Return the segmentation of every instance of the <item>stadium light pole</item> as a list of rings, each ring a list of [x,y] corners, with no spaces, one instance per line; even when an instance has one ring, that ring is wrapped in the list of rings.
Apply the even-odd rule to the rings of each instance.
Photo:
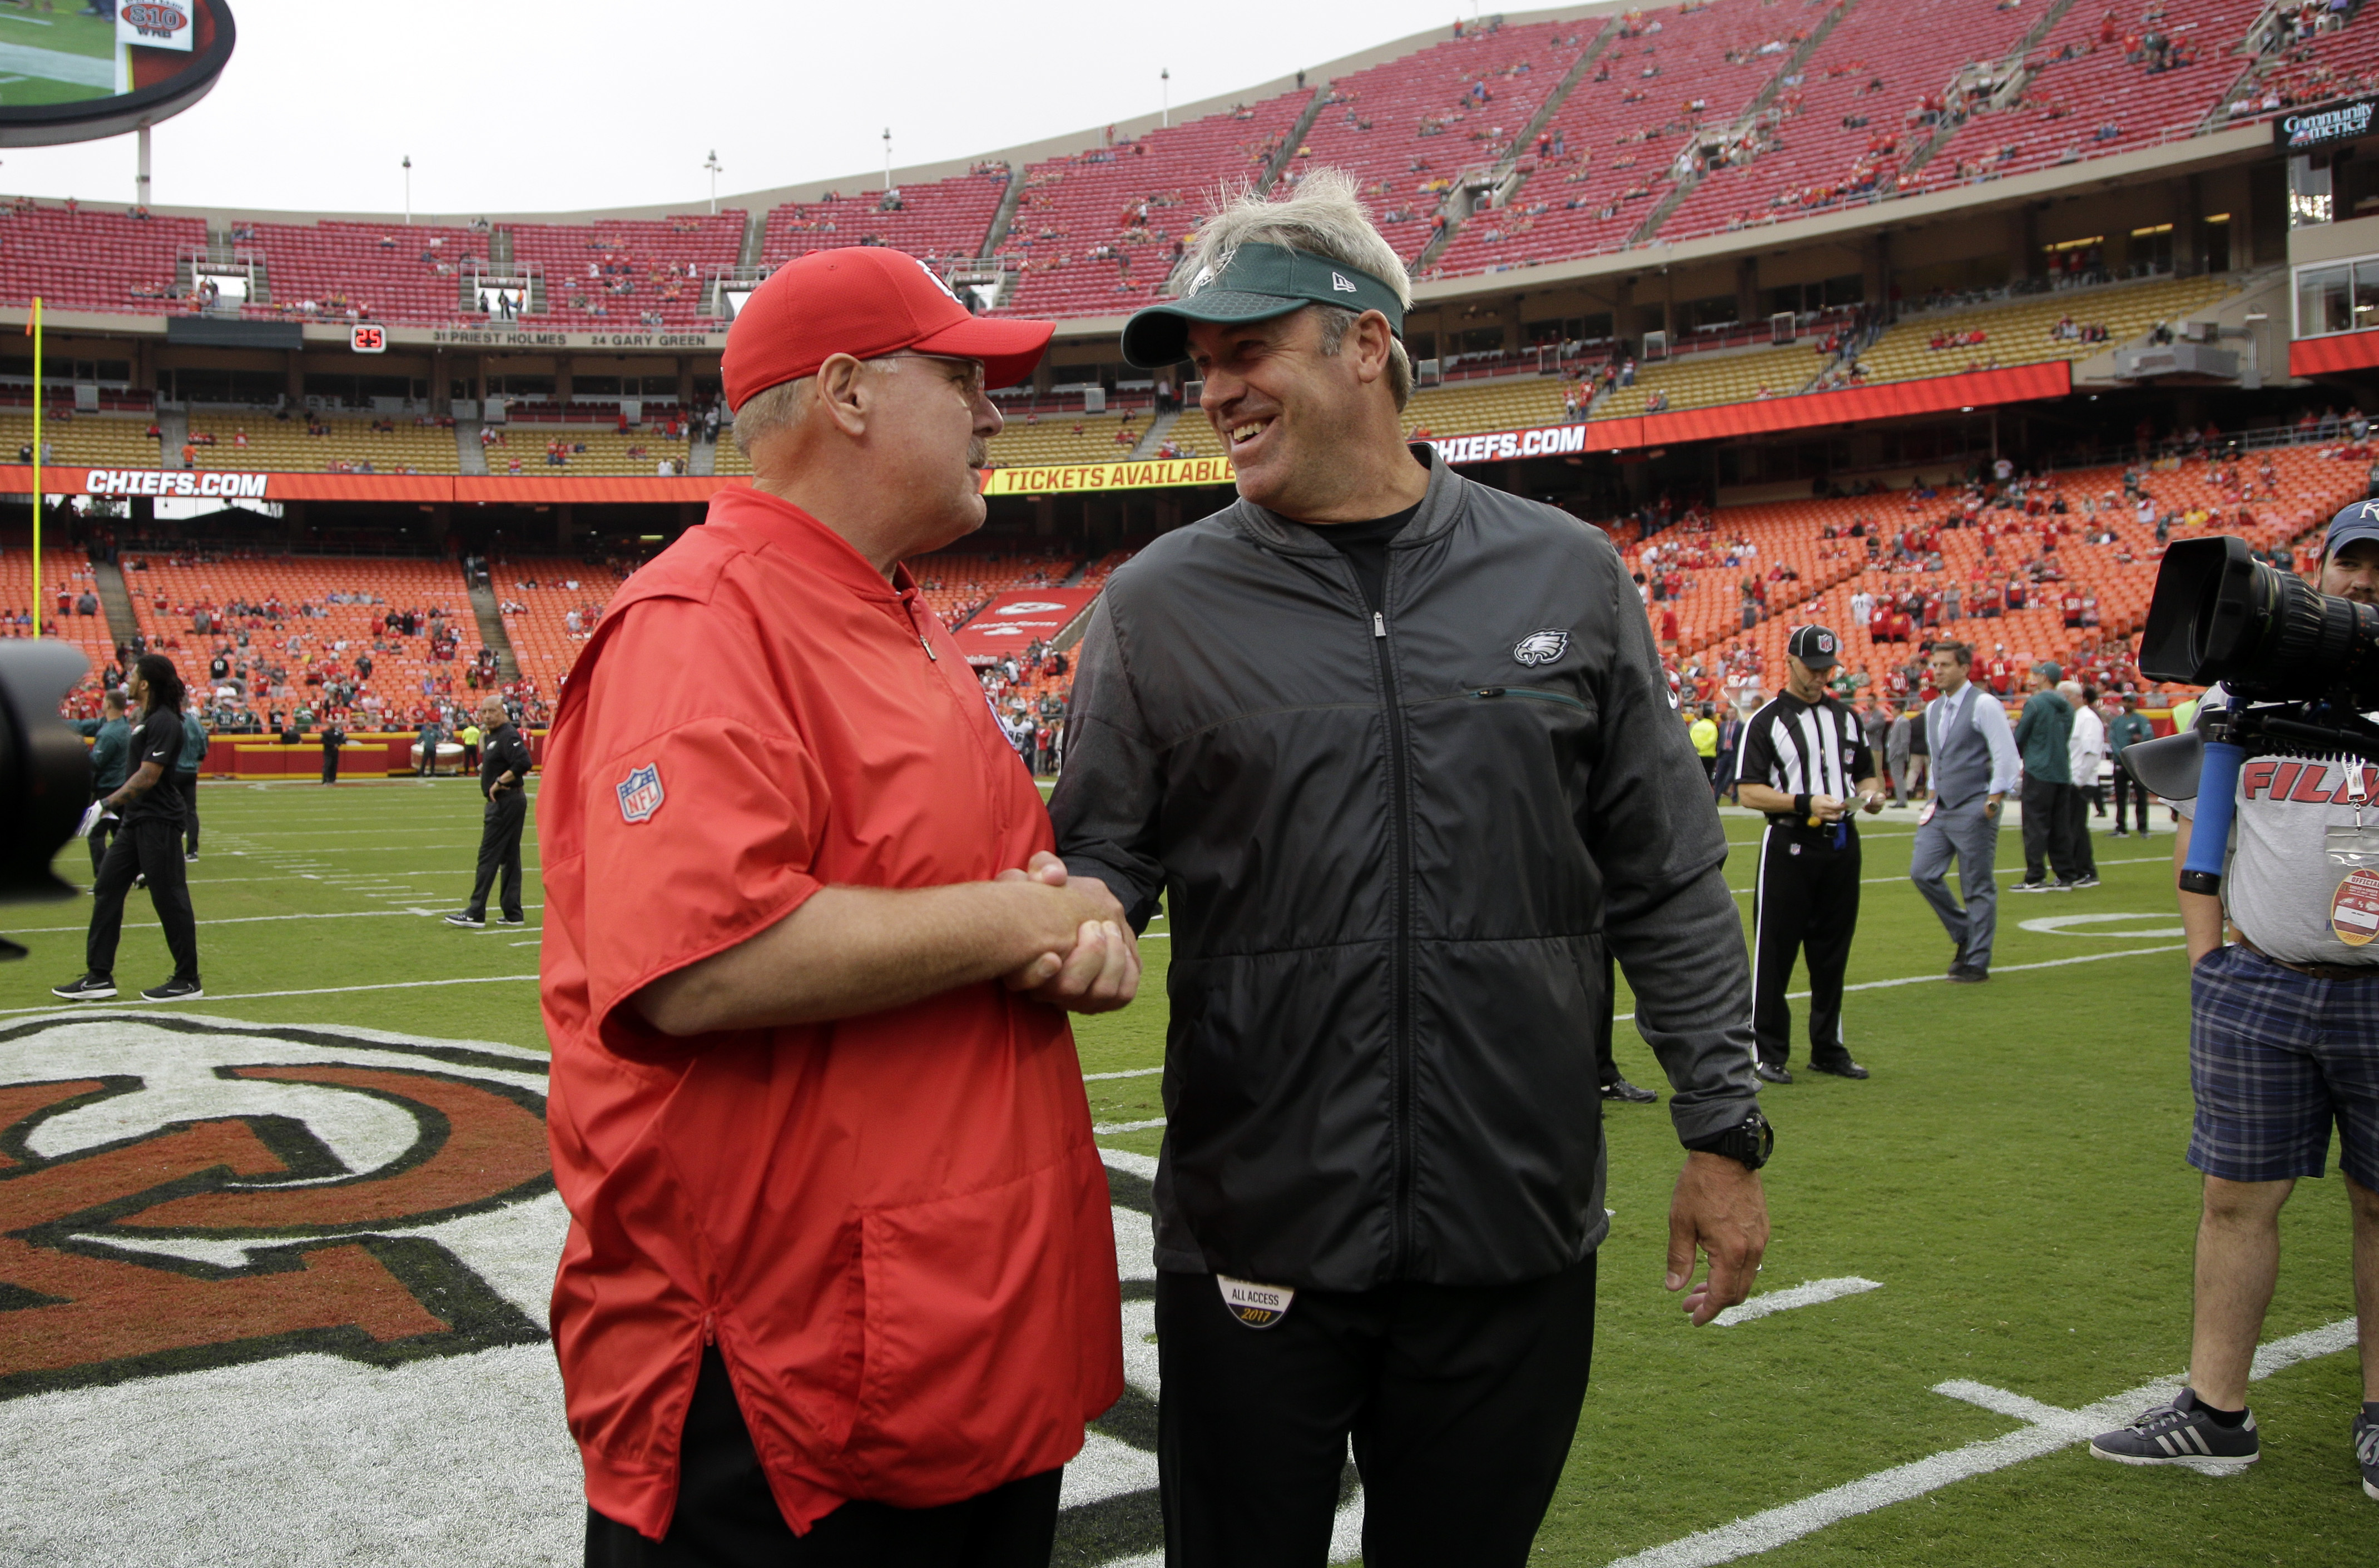
[[[136,208],[146,211],[150,203],[151,185],[151,127],[144,121],[137,129],[137,141]]]
[[[882,136],[885,156],[885,175],[884,187],[888,192],[892,188],[891,169],[892,159],[891,139],[891,133],[888,126],[883,131]]]
[[[405,186],[405,223],[408,227],[411,223],[410,199],[410,173],[412,165],[408,153],[402,158]]]
[[[722,168],[714,148],[709,152],[704,166],[710,175],[709,211],[712,215],[717,215],[717,178]]]
[[[1160,72],[1162,101],[1161,127],[1169,127],[1169,67],[1163,67]]]

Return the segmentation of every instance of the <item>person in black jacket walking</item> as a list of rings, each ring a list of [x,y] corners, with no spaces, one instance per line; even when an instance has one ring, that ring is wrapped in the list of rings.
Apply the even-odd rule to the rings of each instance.
[[[1596,1031],[1609,1007],[1603,957],[1614,952],[1636,994],[1637,1027],[1666,1068],[1685,1163],[1673,1200],[1667,1279],[1698,1325],[1746,1294],[1767,1236],[1745,962],[1711,790],[1676,713],[1635,585],[1606,537],[1556,510],[1469,483],[1400,432],[1411,368],[1399,337],[1409,284],[1340,171],[1315,169],[1281,202],[1246,197],[1203,224],[1181,270],[1181,297],[1140,312],[1125,328],[1124,356],[1138,366],[1196,365],[1205,414],[1236,463],[1239,502],[1159,539],[1111,579],[1084,643],[1053,814],[1068,874],[1105,882],[1139,924],[1165,899],[1173,934],[1164,1149],[1154,1184],[1161,1496],[1175,1567],[1322,1561],[1349,1439],[1367,1490],[1363,1550],[1371,1564],[1522,1564],[1572,1444],[1590,1359],[1596,1249],[1607,1233]]]
[[[512,723],[500,697],[484,698],[477,715],[484,735],[480,780],[485,802],[482,836],[473,892],[466,910],[445,916],[449,924],[472,928],[485,927],[488,897],[501,871],[501,924],[514,926],[524,924],[522,841],[527,812],[526,778],[533,765],[528,746]]]

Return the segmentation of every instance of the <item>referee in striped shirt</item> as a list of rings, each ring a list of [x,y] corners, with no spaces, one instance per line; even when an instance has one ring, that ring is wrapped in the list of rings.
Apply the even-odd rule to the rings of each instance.
[[[1754,715],[1744,730],[1739,798],[1742,805],[1767,814],[1755,899],[1754,977],[1757,1076],[1766,1082],[1788,1084],[1792,1017],[1786,990],[1796,955],[1805,953],[1811,990],[1809,1067],[1859,1080],[1870,1075],[1850,1056],[1841,1028],[1842,995],[1858,909],[1861,859],[1853,807],[1878,813],[1884,802],[1873,754],[1855,715],[1825,690],[1825,675],[1838,664],[1839,640],[1828,627],[1804,624],[1790,633],[1785,690]]]

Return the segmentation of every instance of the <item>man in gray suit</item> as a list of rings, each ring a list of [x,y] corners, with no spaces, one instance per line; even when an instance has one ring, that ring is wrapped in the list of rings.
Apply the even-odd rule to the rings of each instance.
[[[2002,800],[2019,782],[2020,760],[2004,708],[1997,699],[1969,679],[1973,651],[1962,642],[1936,642],[1928,664],[1940,695],[1926,706],[1923,721],[1931,754],[1934,798],[1919,820],[1911,876],[1958,947],[1946,977],[1960,983],[1987,981],[1995,929],[1997,887],[1994,873]],[[1953,855],[1958,864],[1963,908],[1947,888],[1947,873]]]

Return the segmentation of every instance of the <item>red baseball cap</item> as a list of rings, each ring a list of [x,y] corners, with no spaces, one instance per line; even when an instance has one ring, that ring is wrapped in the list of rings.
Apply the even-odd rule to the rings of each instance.
[[[917,258],[885,247],[855,247],[810,253],[783,265],[750,295],[731,324],[723,356],[722,379],[731,409],[738,409],[752,396],[775,386],[813,375],[827,358],[839,352],[864,360],[907,349],[982,362],[987,388],[1012,385],[1033,372],[1054,333],[1054,322],[976,317],[969,312],[941,278]]]

